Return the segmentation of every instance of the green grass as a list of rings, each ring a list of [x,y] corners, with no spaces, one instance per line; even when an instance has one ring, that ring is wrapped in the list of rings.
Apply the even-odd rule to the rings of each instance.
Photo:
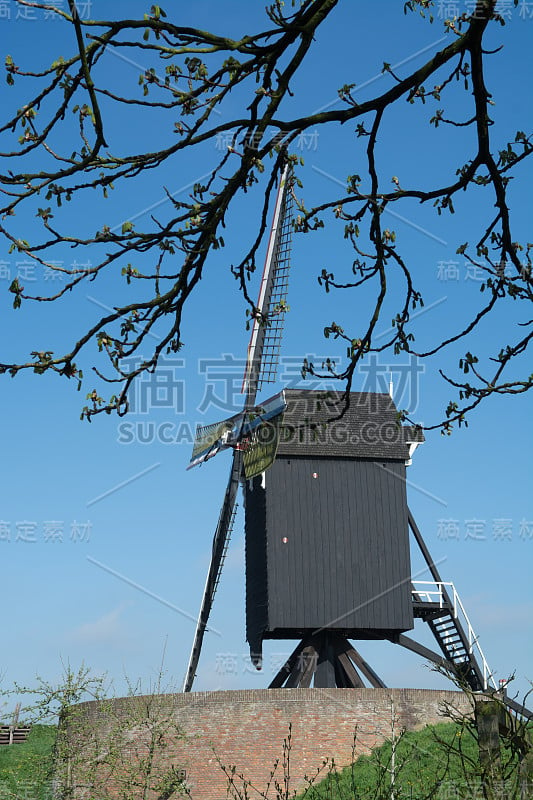
[[[41,725],[34,725],[25,743],[10,745],[0,747],[0,800],[51,800],[51,782],[52,754],[57,730],[55,726]]]
[[[472,736],[453,723],[445,723],[433,726],[428,726],[420,731],[404,733],[397,745],[395,756],[395,787],[397,800],[421,800],[428,797],[463,796],[450,794],[451,787],[455,787],[467,792],[464,797],[470,796],[465,785],[464,766],[472,773],[477,759],[477,744]],[[341,770],[334,769],[331,773],[308,789],[302,797],[308,800],[389,800],[391,796],[391,745],[389,741],[368,755],[359,757],[352,766]],[[446,755],[451,746],[461,751],[462,757],[458,754]]]

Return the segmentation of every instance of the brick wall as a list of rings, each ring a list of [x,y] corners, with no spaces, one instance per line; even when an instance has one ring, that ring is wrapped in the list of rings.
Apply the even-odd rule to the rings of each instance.
[[[311,689],[278,689],[202,692],[158,696],[157,702],[158,711],[175,720],[187,735],[184,740],[173,740],[165,755],[167,762],[185,767],[193,800],[222,800],[226,798],[227,781],[217,761],[217,756],[228,768],[233,766],[257,787],[263,788],[277,759],[283,759],[283,743],[292,725],[290,761],[291,788],[304,788],[306,775],[312,775],[324,760],[334,758],[338,765],[350,764],[355,733],[356,754],[364,753],[391,736],[391,713],[397,714],[399,726],[411,730],[442,721],[441,710],[446,702],[465,712],[471,711],[466,696],[454,691],[403,689]],[[73,725],[105,733],[111,726],[109,708],[103,714],[94,702],[79,705]],[[112,701],[113,717],[127,720],[133,706],[139,707],[139,698],[125,698]],[[130,734],[132,759],[135,753],[135,738],[139,725],[133,725]],[[284,771],[279,765],[276,774],[281,780]]]

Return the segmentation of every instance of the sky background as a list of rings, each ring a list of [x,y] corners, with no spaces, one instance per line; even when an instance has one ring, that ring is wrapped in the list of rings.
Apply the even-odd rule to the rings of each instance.
[[[127,677],[148,687],[163,666],[167,686],[182,687],[231,456],[226,452],[200,468],[186,472],[195,424],[212,422],[238,410],[242,402],[238,393],[246,351],[245,306],[228,268],[245,250],[260,203],[258,192],[239,199],[228,221],[225,250],[215,253],[184,317],[184,349],[136,387],[128,418],[98,417],[89,425],[78,418],[93,378],[87,378],[81,392],[57,376],[2,376],[0,386],[2,481],[0,485],[0,551],[4,608],[0,673],[6,682],[32,683],[37,674],[54,681],[67,663],[110,674],[120,692]],[[531,565],[533,514],[531,499],[531,402],[527,396],[487,400],[451,438],[431,431],[408,471],[409,505],[444,580],[454,581],[497,680],[516,672],[516,691],[525,692],[533,675]],[[456,8],[467,11],[468,3],[436,3],[434,25],[401,11],[402,3],[342,3],[320,31],[313,54],[295,83],[291,114],[336,106],[338,87],[356,82],[361,99],[386,88],[390,79],[380,74],[383,61],[396,65],[400,76],[423,63],[428,53],[445,44],[442,21]],[[480,304],[479,279],[455,251],[463,241],[473,241],[492,206],[479,192],[458,200],[455,217],[438,217],[433,209],[406,204],[390,222],[422,289],[426,306],[416,322],[417,341],[425,344],[444,336]],[[315,279],[322,270],[349,273],[353,256],[333,222],[323,232],[294,238],[291,282],[279,382],[268,394],[298,382],[302,359],[344,358],[344,346],[325,341],[322,328],[335,320],[356,336],[364,323],[369,294],[325,294]],[[0,243],[0,361],[23,358],[32,350],[54,349],[72,341],[108,307],[124,301],[124,283],[113,275],[82,287],[58,305],[30,305],[13,312],[9,283],[18,273],[45,290],[49,284]],[[240,508],[201,657],[195,690],[265,687],[296,643],[266,642],[263,672],[252,667],[245,640],[243,514]],[[509,309],[495,315],[470,344],[423,365],[403,357],[382,356],[373,366],[363,363],[352,388],[385,392],[392,372],[396,403],[423,425],[440,421],[450,393],[436,370],[454,368],[465,349],[490,355],[506,342],[507,332],[526,319],[524,310]],[[430,128],[431,108],[412,109],[404,104],[392,112],[377,152],[383,175],[398,176],[403,186],[448,179],[470,154],[471,131]],[[524,77],[531,73],[532,3],[500,3],[508,24],[491,32],[490,47],[504,46],[487,68],[487,84],[495,99],[493,134],[503,147],[518,129],[531,130],[531,91]],[[227,142],[217,140],[193,156],[170,163],[163,174],[150,173],[105,202],[95,196],[65,213],[63,225],[89,231],[135,218],[140,229],[151,213],[167,212],[163,184],[179,198],[217,161]],[[306,160],[301,172],[308,205],[341,193],[347,175],[365,170],[353,131],[332,127],[302,136],[292,149]],[[13,0],[0,17],[2,48],[20,65],[44,66],[74,50],[73,31],[39,11],[22,18]],[[235,36],[267,27],[261,3],[199,1],[181,5],[175,21]],[[436,687],[450,685],[413,655],[386,643],[361,643],[359,649],[390,687]],[[114,111],[107,124],[111,150],[129,152],[169,138],[171,125],[143,111],[135,124]],[[527,241],[531,211],[531,169],[524,165],[510,192],[516,240]],[[144,62],[106,54],[99,75],[111,86],[129,85],[133,93]],[[0,108],[15,108],[27,98],[18,79],[15,87],[0,86]],[[114,16],[141,16],[150,4],[115,0]],[[14,222],[31,242],[35,218],[22,216]],[[65,250],[54,258],[70,263],[98,257]],[[94,0],[89,12],[96,19],[109,12],[102,0]],[[468,92],[453,108],[458,117],[467,113]],[[418,557],[413,549],[413,574],[425,580]],[[94,353],[90,350],[80,364],[88,376]],[[238,110],[238,95],[222,113]],[[63,134],[67,142],[73,130],[67,119]],[[419,639],[432,643],[423,629]]]

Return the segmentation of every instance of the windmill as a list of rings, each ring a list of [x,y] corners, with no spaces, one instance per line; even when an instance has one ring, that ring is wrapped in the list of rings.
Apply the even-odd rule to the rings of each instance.
[[[228,420],[198,429],[190,467],[206,461],[222,449],[233,448],[233,455],[229,478],[213,540],[211,559],[195,634],[183,689],[187,692],[192,688],[205,632],[217,588],[235,517],[237,492],[244,466],[249,477],[255,472],[252,464],[259,455],[260,465],[266,467],[273,451],[273,443],[265,449],[257,442],[244,452],[243,443],[252,438],[260,423],[279,416],[285,408],[283,393],[272,398],[260,409],[254,412],[257,393],[264,383],[275,381],[283,328],[285,304],[288,288],[292,226],[291,166],[286,162],[279,183],[257,306],[258,313],[254,317],[243,384],[245,399],[243,411]]]
[[[233,449],[229,478],[213,541],[211,560],[183,690],[192,689],[203,640],[234,521],[238,486],[243,483],[245,510],[247,636],[252,662],[260,669],[264,639],[301,640],[269,687],[364,687],[364,678],[374,688],[386,686],[349,640],[389,640],[440,666],[474,691],[499,690],[454,584],[443,581],[407,504],[406,469],[417,446],[425,440],[420,428],[398,424],[398,413],[390,393],[322,392],[287,389],[256,406],[257,395],[264,383],[275,382],[286,305],[291,239],[291,171],[286,165],[279,184],[243,384],[244,410],[226,420],[198,428],[190,466],[205,462],[222,449]],[[420,582],[411,577],[410,533],[420,551],[433,580]],[[418,617],[427,624],[438,646],[437,653],[406,635]],[[506,697],[507,704],[517,712],[530,715],[523,707]]]

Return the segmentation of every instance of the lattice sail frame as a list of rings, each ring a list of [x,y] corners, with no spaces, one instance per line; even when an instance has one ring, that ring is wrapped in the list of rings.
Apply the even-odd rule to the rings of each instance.
[[[247,363],[243,381],[242,391],[246,393],[246,408],[254,404],[256,395],[265,383],[274,383],[276,379],[286,310],[293,228],[292,219],[293,197],[291,189],[292,170],[288,163],[283,172],[277,194],[274,215],[257,304],[259,313],[254,320],[248,351]]]

